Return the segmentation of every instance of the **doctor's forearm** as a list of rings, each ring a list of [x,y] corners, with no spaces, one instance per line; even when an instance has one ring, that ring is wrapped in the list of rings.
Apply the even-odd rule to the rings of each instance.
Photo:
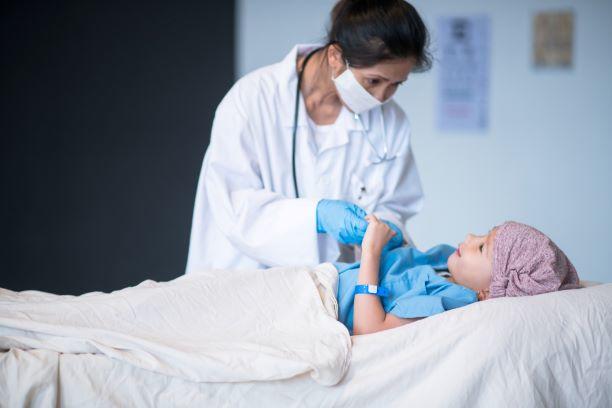
[[[228,240],[243,254],[248,256],[261,264],[269,266],[284,266],[299,263],[311,266],[319,263],[318,240],[316,229],[316,210],[317,200],[303,198],[299,199],[288,199],[277,193],[261,189],[243,189],[217,197],[217,201],[211,204],[211,211],[219,228]]]
[[[382,330],[386,315],[378,296],[371,294],[360,294],[355,296],[354,305],[353,332],[355,335],[373,333]],[[358,278],[358,284],[368,284],[379,285],[380,252],[365,251],[362,255],[360,268]]]

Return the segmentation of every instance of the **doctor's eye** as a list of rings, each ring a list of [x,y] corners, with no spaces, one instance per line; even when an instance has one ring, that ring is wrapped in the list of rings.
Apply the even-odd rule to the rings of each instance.
[[[380,79],[374,78],[367,78],[366,80],[369,85],[378,85],[380,83]]]

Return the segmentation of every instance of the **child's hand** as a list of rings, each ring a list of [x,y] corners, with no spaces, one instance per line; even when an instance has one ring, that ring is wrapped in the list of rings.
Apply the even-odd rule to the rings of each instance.
[[[381,221],[375,215],[368,215],[364,218],[368,221],[368,226],[362,242],[362,248],[363,252],[374,252],[378,254],[382,253],[384,246],[397,234],[386,223]]]

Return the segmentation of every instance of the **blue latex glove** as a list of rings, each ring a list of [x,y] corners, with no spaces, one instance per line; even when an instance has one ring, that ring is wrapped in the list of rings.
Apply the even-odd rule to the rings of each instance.
[[[390,241],[387,243],[383,249],[383,253],[392,250],[401,246],[402,246],[403,242],[403,235],[400,229],[394,224],[388,221],[384,220],[381,221],[385,222],[396,234],[396,235],[392,237]]]
[[[317,233],[327,233],[336,239],[339,243],[346,244],[356,244],[360,245],[368,225],[364,217],[368,214],[362,208],[350,202],[339,200],[330,200],[324,199],[319,201],[316,211],[317,225]]]

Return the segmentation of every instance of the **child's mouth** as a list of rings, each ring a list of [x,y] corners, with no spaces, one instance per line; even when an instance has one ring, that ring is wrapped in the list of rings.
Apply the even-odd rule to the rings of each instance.
[[[458,245],[457,250],[456,252],[459,257],[461,257],[460,245]]]

